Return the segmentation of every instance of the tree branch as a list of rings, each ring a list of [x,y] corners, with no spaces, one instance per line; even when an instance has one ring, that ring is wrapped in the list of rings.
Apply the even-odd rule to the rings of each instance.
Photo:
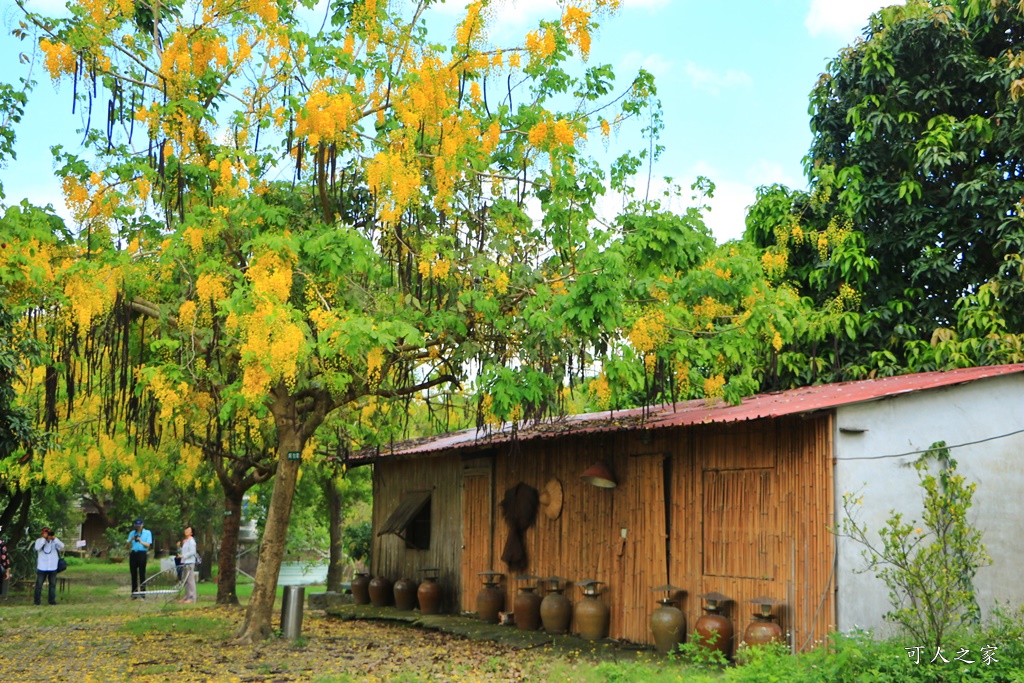
[[[425,382],[400,389],[388,390],[379,389],[373,392],[373,395],[386,398],[391,398],[405,396],[442,384],[447,383],[458,384],[458,378],[454,375],[446,374]]]

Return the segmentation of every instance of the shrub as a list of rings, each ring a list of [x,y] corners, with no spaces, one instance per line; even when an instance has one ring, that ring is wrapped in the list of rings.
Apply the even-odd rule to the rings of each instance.
[[[865,525],[858,524],[854,510],[860,499],[848,494],[844,496],[845,519],[842,528],[843,534],[863,545],[867,566],[888,586],[890,602],[894,609],[886,614],[885,618],[899,625],[920,645],[939,648],[950,630],[979,621],[980,612],[976,601],[973,580],[978,568],[990,563],[980,531],[966,519],[977,486],[956,473],[957,462],[950,457],[944,442],[936,442],[929,451],[914,463],[924,494],[923,517],[919,526],[915,519],[906,523],[902,514],[892,511],[885,525],[879,532],[881,546],[874,541]],[[929,461],[934,459],[941,465],[938,477],[928,472]]]

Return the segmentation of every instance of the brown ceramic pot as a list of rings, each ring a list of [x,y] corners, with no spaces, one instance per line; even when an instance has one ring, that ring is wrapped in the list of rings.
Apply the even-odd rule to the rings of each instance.
[[[420,584],[417,593],[420,611],[424,614],[438,614],[440,611],[441,595],[441,587],[434,578],[428,577]]]
[[[405,611],[410,611],[415,609],[417,604],[417,585],[412,579],[406,578],[402,578],[395,582],[393,591],[395,604],[397,609]]]
[[[370,604],[370,599],[368,587],[370,579],[368,574],[360,572],[355,574],[351,582],[350,587],[353,597],[354,604],[359,605],[365,605]]]
[[[552,634],[562,634],[567,632],[572,619],[572,605],[570,600],[559,590],[548,593],[541,602],[540,609],[540,617],[545,630]]]
[[[540,610],[542,597],[536,593],[534,586],[525,586],[520,589],[520,593],[515,597],[514,606],[515,622],[518,630],[535,631],[541,627]]]
[[[662,605],[652,613],[650,620],[651,629],[655,640],[655,648],[662,653],[668,653],[674,651],[678,645],[685,640],[685,617],[679,609],[667,601],[659,601]]]
[[[580,636],[585,639],[593,641],[605,639],[608,635],[610,619],[610,610],[607,604],[602,601],[598,595],[587,595],[576,606],[576,621]]]
[[[770,617],[763,617],[755,615],[754,620],[745,629],[743,640],[749,646],[763,645],[774,642],[782,642],[782,631],[780,626],[772,621]]]
[[[499,619],[499,612],[504,609],[505,601],[505,593],[499,586],[487,584],[478,592],[476,601],[477,611],[477,615],[480,620],[491,623],[498,623]]]
[[[390,580],[383,576],[373,577],[369,584],[370,601],[374,607],[384,607],[390,604],[392,597],[392,586]]]
[[[726,658],[730,657],[734,632],[732,621],[728,618],[716,612],[709,611],[698,619],[694,626],[695,633],[699,635],[701,643],[710,649],[720,651]]]

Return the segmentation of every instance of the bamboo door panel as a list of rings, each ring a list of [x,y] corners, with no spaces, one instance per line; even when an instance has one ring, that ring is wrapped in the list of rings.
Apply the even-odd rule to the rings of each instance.
[[[492,560],[491,553],[492,529],[491,478],[490,473],[474,470],[465,472],[463,479],[463,527],[461,573],[461,603],[463,611],[476,611],[475,597],[481,584],[478,574],[491,569]]]
[[[621,637],[634,642],[652,642],[649,627],[649,619],[657,597],[664,597],[651,592],[652,588],[668,583],[667,568],[667,538],[664,481],[664,456],[659,454],[629,457],[622,500],[627,509],[618,517],[624,522],[625,536],[621,545],[620,568],[621,594],[618,618]]]

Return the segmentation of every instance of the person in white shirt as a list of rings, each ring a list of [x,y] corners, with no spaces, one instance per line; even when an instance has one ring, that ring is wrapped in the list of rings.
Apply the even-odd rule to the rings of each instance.
[[[56,579],[59,556],[59,552],[64,549],[64,545],[51,531],[48,527],[43,527],[40,538],[36,540],[34,547],[37,553],[37,576],[34,594],[34,605],[41,605],[42,586],[45,581],[49,580],[48,605],[56,605]]]
[[[180,555],[181,567],[185,577],[185,594],[181,602],[186,603],[195,603],[197,599],[195,565],[197,554],[196,543],[193,535],[195,530],[190,526],[185,526],[184,531],[185,538],[181,544]]]

